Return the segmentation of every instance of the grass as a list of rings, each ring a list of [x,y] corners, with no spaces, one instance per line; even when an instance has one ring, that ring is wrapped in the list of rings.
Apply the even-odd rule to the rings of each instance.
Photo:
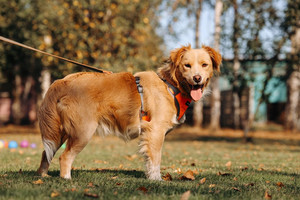
[[[253,144],[244,144],[237,140],[219,140],[214,138],[202,140],[200,138],[192,140],[180,140],[170,135],[164,145],[163,158],[161,169],[162,175],[169,173],[172,177],[172,181],[150,181],[145,178],[143,159],[138,154],[137,141],[126,143],[119,139],[114,137],[103,138],[95,136],[88,146],[78,155],[73,165],[72,180],[64,180],[59,177],[59,169],[58,158],[62,150],[57,153],[50,167],[49,177],[41,178],[35,173],[39,165],[42,148],[39,135],[33,134],[1,134],[0,139],[21,141],[25,139],[38,144],[36,149],[25,149],[19,148],[15,150],[5,149],[0,149],[0,199],[138,199],[180,199],[186,191],[190,191],[189,199],[300,199],[300,161],[299,157],[300,146],[277,142]],[[187,170],[193,170],[195,180],[183,181],[181,178]],[[203,184],[203,178],[207,179]]]

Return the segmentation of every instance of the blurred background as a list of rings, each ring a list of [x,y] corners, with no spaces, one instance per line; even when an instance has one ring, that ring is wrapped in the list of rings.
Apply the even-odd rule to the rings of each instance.
[[[0,0],[0,35],[50,53],[114,72],[127,71],[132,73],[145,70],[156,70],[172,49],[191,44],[193,48],[199,48],[203,44],[219,50],[223,57],[222,73],[211,82],[211,94],[202,101],[192,105],[187,112],[187,126],[217,130],[224,128],[242,130],[245,136],[251,131],[261,127],[273,131],[300,133],[300,0],[168,0],[63,0]],[[39,105],[45,93],[53,81],[74,72],[85,71],[81,67],[55,59],[12,45],[0,41],[0,126],[13,125],[36,126],[37,119],[36,114]]]

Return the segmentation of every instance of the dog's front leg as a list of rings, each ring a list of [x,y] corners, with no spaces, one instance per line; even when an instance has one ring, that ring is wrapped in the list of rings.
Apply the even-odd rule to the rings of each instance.
[[[162,180],[161,178],[160,169],[162,150],[162,148],[165,137],[165,132],[159,131],[155,131],[155,128],[150,131],[144,132],[141,139],[140,146],[141,147],[140,152],[144,155],[146,163],[146,175],[148,179],[153,180]]]

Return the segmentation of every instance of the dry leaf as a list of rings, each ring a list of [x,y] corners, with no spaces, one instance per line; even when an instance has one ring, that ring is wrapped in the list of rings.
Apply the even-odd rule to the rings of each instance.
[[[224,173],[218,172],[217,175],[220,176],[230,176],[232,174],[228,173]]]
[[[249,184],[245,184],[245,186],[254,186],[254,183],[247,183]]]
[[[118,178],[118,176],[115,176],[110,179],[114,179],[113,180]]]
[[[137,189],[137,190],[142,191],[145,195],[148,191],[148,189],[142,186]]]
[[[60,193],[56,191],[53,191],[51,194],[52,199],[54,197],[60,196]]]
[[[210,183],[209,188],[213,188],[217,185],[215,184],[211,184]]]
[[[95,187],[91,181],[90,183],[88,183],[87,187]]]
[[[195,163],[191,163],[191,167],[192,165],[193,167],[197,165]]]
[[[161,178],[165,181],[172,181],[172,176],[168,173]]]
[[[249,170],[248,169],[247,165],[246,167],[244,167],[242,168],[241,166],[241,171]]]
[[[231,188],[234,190],[240,192],[240,190],[238,188],[234,187]]]
[[[232,166],[232,162],[230,161],[229,161],[224,165],[228,168],[230,168]]]
[[[181,200],[188,200],[190,196],[190,192],[191,193],[189,189],[187,192],[186,190],[185,194],[184,192],[180,199]]]
[[[195,180],[195,178],[193,172],[194,171],[188,170],[187,173],[186,171],[182,177],[180,177],[180,180]]]
[[[206,178],[202,178],[200,181],[200,184],[204,184],[206,182]]]
[[[65,192],[68,192],[70,191],[73,192],[78,190],[76,188],[72,188],[70,189],[65,189]]]
[[[281,182],[277,182],[276,185],[281,188],[282,187],[284,187],[284,184]]]
[[[124,184],[117,182],[116,185],[120,186]]]
[[[33,181],[33,184],[40,185],[38,184],[43,184],[44,182],[40,179],[36,180],[38,181]]]
[[[236,181],[238,180],[237,177],[234,177],[233,180]]]
[[[269,184],[271,182],[267,180],[266,183]]]
[[[99,198],[99,196],[97,194],[93,193],[84,193],[84,196],[94,198]]]
[[[265,191],[265,193],[264,198],[267,199],[272,199],[272,195],[270,195],[268,191]]]

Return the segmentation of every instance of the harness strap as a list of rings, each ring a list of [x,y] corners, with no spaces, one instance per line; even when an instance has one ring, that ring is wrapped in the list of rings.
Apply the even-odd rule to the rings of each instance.
[[[148,113],[144,111],[144,107],[143,92],[143,87],[144,86],[140,85],[140,77],[135,77],[135,81],[137,86],[137,89],[140,95],[141,101],[140,117],[141,120],[150,121],[150,117],[146,114]]]
[[[163,78],[162,80],[167,84],[169,93],[173,96],[175,104],[177,111],[177,119],[178,121],[182,118],[185,113],[185,112],[188,108],[192,100],[189,98],[183,97],[179,89],[174,86],[165,80]]]
[[[166,84],[167,84],[169,93],[173,96],[175,105],[177,110],[177,114],[176,114],[178,122],[182,118],[185,112],[189,106],[192,100],[189,98],[183,97],[179,89],[178,89],[168,82],[166,80],[162,79]],[[151,120],[150,117],[147,112],[144,111],[144,106],[143,91],[143,87],[140,83],[140,77],[135,77],[135,81],[137,86],[137,89],[140,95],[141,100],[140,119],[142,120],[149,121]]]

